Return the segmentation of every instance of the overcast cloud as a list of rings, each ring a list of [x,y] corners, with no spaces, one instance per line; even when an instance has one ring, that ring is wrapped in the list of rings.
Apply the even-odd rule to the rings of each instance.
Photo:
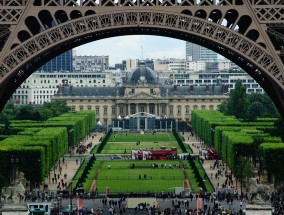
[[[164,37],[157,36],[137,35],[131,36],[123,36],[111,38],[100,40],[86,44],[76,48],[77,55],[109,55],[110,65],[114,65],[116,63],[121,63],[122,60],[127,59],[142,59],[142,49],[143,51],[143,59],[147,58],[151,58],[155,59],[160,58],[160,59],[167,58],[185,58],[185,41]]]

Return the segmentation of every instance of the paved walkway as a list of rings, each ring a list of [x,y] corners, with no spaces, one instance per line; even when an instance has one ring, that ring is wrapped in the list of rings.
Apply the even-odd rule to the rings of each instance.
[[[215,160],[204,160],[203,165],[204,168],[212,183],[216,190],[222,187],[222,184],[224,184],[226,179],[226,178],[225,174],[226,168],[228,173],[231,173],[231,171],[224,163],[224,166],[220,166],[218,169],[217,167],[214,169],[212,168],[214,165]],[[198,140],[195,134],[195,136],[191,136],[190,133],[191,132],[184,132],[183,135],[186,144],[190,145],[190,146],[192,149],[194,154],[199,154],[199,152],[200,148],[205,149],[206,149],[206,147],[202,142],[198,141]],[[241,188],[239,181],[237,185],[237,190],[240,195],[241,192],[240,186]],[[233,176],[233,189],[236,189],[236,180]],[[223,173],[218,175],[217,173],[218,171],[219,170]],[[217,177],[216,179],[215,175],[217,174]]]
[[[87,148],[84,154],[80,154],[76,153],[77,148],[79,147],[75,147],[71,152],[71,157],[69,152],[64,157],[64,164],[63,161],[63,156],[60,160],[56,165],[50,172],[48,177],[46,178],[42,184],[41,190],[42,188],[43,190],[43,184],[48,185],[48,190],[53,191],[57,191],[59,190],[58,185],[59,181],[61,186],[61,190],[63,190],[61,181],[68,186],[70,182],[73,178],[77,171],[80,165],[80,162],[85,158],[90,156],[90,152],[92,148],[90,147]],[[95,132],[87,136],[84,140],[80,142],[80,145],[87,147],[88,144],[92,142],[93,147],[95,146],[93,145],[98,145],[99,143],[100,138],[104,135],[104,132],[95,133]],[[57,183],[54,182],[56,182],[54,178],[54,172],[56,175],[57,179]],[[61,173],[60,175],[60,171],[61,169]],[[66,178],[65,176],[66,173]]]

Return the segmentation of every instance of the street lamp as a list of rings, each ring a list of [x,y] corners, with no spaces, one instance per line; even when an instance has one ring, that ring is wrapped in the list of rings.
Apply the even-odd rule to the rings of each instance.
[[[255,159],[258,163],[258,176],[260,182],[261,168],[261,162],[263,161],[263,157],[258,155],[257,155]]]
[[[38,174],[37,179],[37,183],[39,190],[40,188],[40,172],[41,174],[40,167],[40,161],[41,161],[39,157],[38,157],[36,163],[37,161]]]
[[[19,161],[18,157],[15,157],[12,155],[10,160],[12,165],[12,179],[11,177],[12,181],[13,185],[15,183],[16,173],[16,168],[17,164]]]
[[[71,143],[71,139],[72,135],[71,135],[74,130],[75,129],[70,129],[68,132],[68,145],[70,156],[71,158],[72,151],[72,147],[74,144],[73,143],[73,139]]]
[[[70,184],[71,191],[70,194],[71,192],[70,197],[70,214],[69,212],[70,215],[73,214],[72,211],[73,210],[72,206],[73,192],[72,186],[73,182],[71,179]]]

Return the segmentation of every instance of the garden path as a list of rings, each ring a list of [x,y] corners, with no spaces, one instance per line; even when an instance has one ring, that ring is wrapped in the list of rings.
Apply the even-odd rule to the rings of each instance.
[[[50,171],[50,177],[47,177],[42,184],[41,188],[43,191],[43,185],[48,185],[48,189],[51,191],[57,191],[59,190],[58,186],[58,182],[61,182],[61,180],[68,185],[73,178],[77,171],[83,158],[90,155],[91,148],[88,148],[85,153],[80,155],[74,153],[76,149],[72,151],[71,156],[68,152],[64,157],[64,164],[62,165],[63,161],[63,157],[59,160],[61,161],[56,164],[55,168]],[[90,133],[92,134],[87,136],[84,140],[80,142],[80,144],[86,146],[91,142],[92,142],[93,146],[98,145],[100,141],[99,140],[104,134],[103,132],[99,133]],[[59,175],[59,179],[57,179],[57,183],[53,182],[52,178],[54,178],[54,172],[58,178],[58,174]],[[61,190],[66,189],[61,186]],[[62,170],[60,176],[60,169]],[[66,179],[64,176],[66,173]]]
[[[210,177],[212,183],[215,189],[221,189],[222,184],[225,182],[226,178],[224,173],[221,175],[216,179],[215,176],[218,170],[217,168],[214,169],[212,168],[215,160],[204,160],[203,165],[204,168],[208,176],[209,177]],[[203,142],[200,141],[196,136],[197,135],[192,136],[190,132],[184,132],[182,133],[181,133],[185,140],[185,143],[189,145],[192,149],[193,150],[193,154],[199,154],[199,151],[201,147],[203,149],[206,148],[206,147]],[[239,195],[241,193],[240,190],[240,185],[239,181],[236,187],[236,180],[233,176],[233,185],[234,189],[238,191]],[[227,172],[231,173],[230,172],[232,171],[228,167],[224,166],[225,171],[227,167]],[[216,185],[220,184],[219,185],[219,186]]]

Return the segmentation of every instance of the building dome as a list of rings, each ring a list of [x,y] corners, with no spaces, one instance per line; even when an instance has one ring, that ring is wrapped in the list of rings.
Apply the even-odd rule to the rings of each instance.
[[[158,83],[157,79],[157,75],[156,72],[149,68],[144,66],[139,66],[131,72],[128,76],[127,80],[127,84],[135,85],[152,84],[156,84]]]

